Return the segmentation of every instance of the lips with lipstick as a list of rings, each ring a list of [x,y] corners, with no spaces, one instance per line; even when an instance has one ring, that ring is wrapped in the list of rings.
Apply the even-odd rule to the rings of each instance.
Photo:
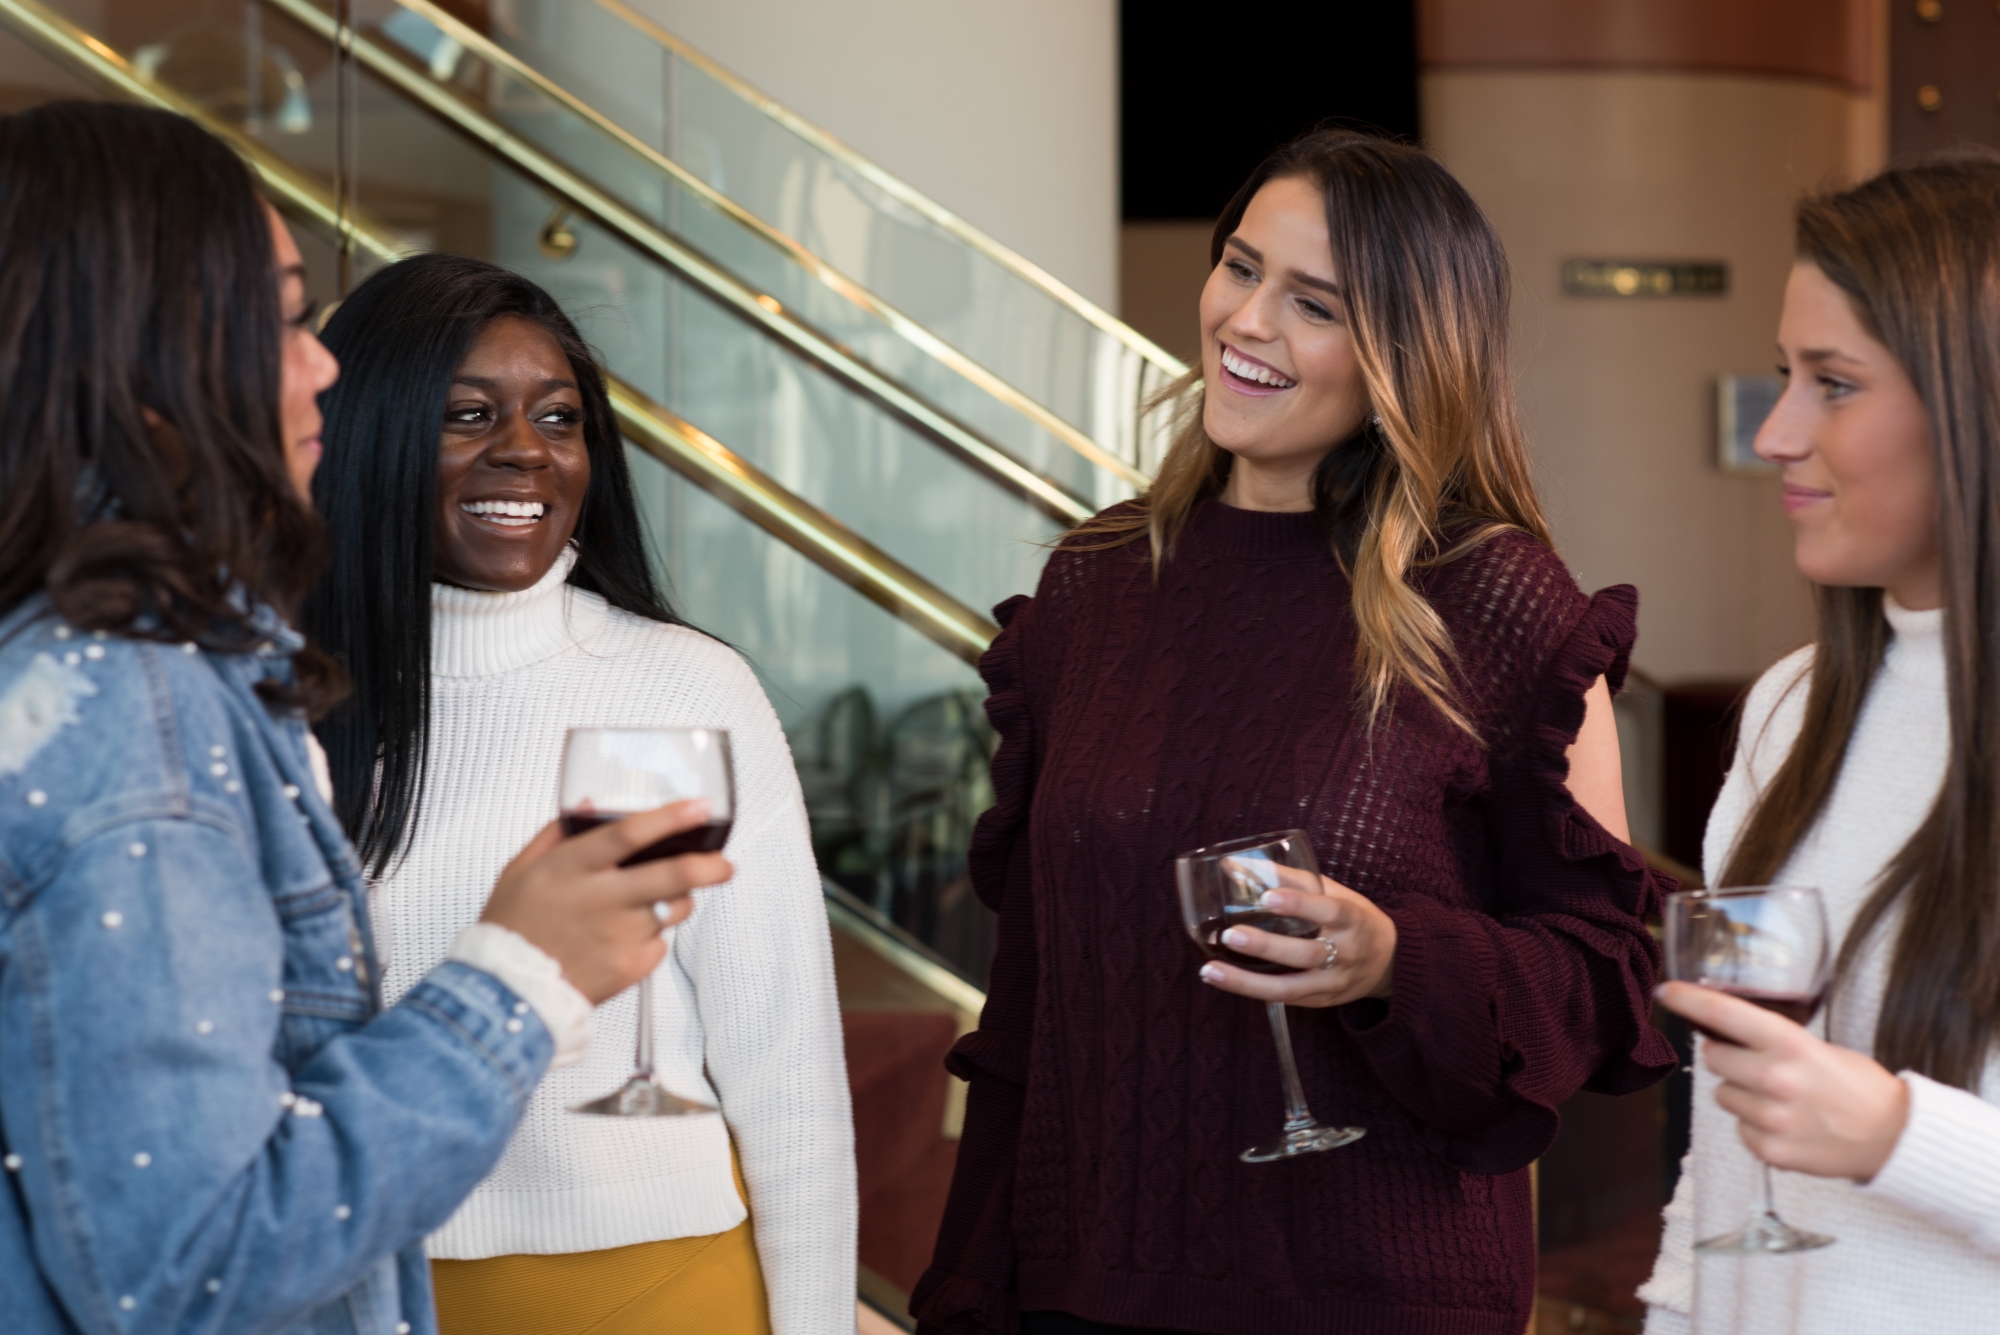
[[[1285,375],[1270,365],[1248,356],[1225,344],[1221,347],[1220,358],[1225,380],[1229,387],[1241,393],[1259,396],[1279,393],[1296,386],[1299,381]]]
[[[538,501],[480,500],[460,503],[458,508],[465,513],[503,527],[530,527],[540,522],[546,514],[546,506]]]

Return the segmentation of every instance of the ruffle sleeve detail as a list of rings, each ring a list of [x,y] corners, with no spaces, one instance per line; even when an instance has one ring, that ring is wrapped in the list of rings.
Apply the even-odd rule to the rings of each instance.
[[[1636,593],[1621,585],[1591,599],[1515,706],[1524,724],[1508,749],[1495,755],[1482,805],[1497,870],[1498,901],[1490,914],[1414,895],[1381,904],[1398,926],[1392,997],[1341,1008],[1341,1019],[1378,1076],[1428,1129],[1437,1149],[1462,1170],[1491,1173],[1519,1170],[1548,1148],[1558,1124],[1557,1106],[1581,1088],[1623,1094],[1652,1084],[1673,1069],[1674,1051],[1648,1019],[1660,952],[1645,924],[1672,883],[1652,872],[1638,853],[1601,826],[1567,791],[1568,753],[1585,719],[1585,694],[1601,675],[1615,691],[1622,686],[1635,633]]]
[[[947,1070],[969,1083],[965,1122],[948,1200],[930,1266],[912,1292],[910,1308],[923,1335],[1013,1335],[1019,1324],[1014,1286],[1014,1172],[1025,1098],[1038,977],[1028,820],[1036,778],[1037,754],[1028,669],[1034,602],[1017,596],[994,609],[1003,631],[979,662],[990,694],[985,708],[1001,740],[991,765],[995,802],[975,826],[968,866],[975,891],[1000,919],[980,1028],[960,1039],[946,1059]]]
[[[968,867],[975,893],[992,911],[1000,912],[1012,846],[1026,826],[1034,779],[1032,723],[1027,694],[1023,659],[1026,625],[1015,624],[1033,600],[1020,594],[995,606],[994,615],[1003,629],[980,659],[978,670],[989,691],[984,710],[1000,741],[990,766],[995,803],[977,820],[968,848]]]

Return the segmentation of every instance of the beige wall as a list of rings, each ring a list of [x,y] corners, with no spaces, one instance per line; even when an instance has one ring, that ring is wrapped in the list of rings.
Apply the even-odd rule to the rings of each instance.
[[[1808,637],[1807,590],[1792,565],[1790,531],[1774,480],[1726,476],[1715,466],[1714,381],[1722,373],[1766,370],[1791,249],[1791,208],[1799,193],[1843,181],[1880,151],[1879,106],[1830,82],[1723,74],[1638,71],[1444,70],[1423,76],[1423,121],[1430,146],[1489,212],[1509,251],[1517,283],[1514,323],[1516,370],[1539,477],[1563,553],[1587,588],[1629,581],[1642,591],[1637,664],[1665,681],[1748,677]],[[1561,263],[1572,257],[1726,260],[1731,290],[1722,298],[1613,299],[1565,297],[1558,282]]]
[[[1108,310],[1117,300],[1118,152],[1117,8],[1113,0],[1013,0],[1007,4],[938,4],[917,0],[844,0],[838,4],[801,4],[794,0],[630,0],[632,5],[776,99],[825,128]]]

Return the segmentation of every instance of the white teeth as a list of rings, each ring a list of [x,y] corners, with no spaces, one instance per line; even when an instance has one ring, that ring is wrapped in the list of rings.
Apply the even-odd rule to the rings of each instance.
[[[478,516],[503,526],[528,526],[539,520],[545,514],[545,506],[539,502],[523,502],[493,500],[461,503],[459,508],[464,512]]]
[[[1238,357],[1232,350],[1225,348],[1220,357],[1225,368],[1238,377],[1277,388],[1290,388],[1298,382],[1276,372]]]

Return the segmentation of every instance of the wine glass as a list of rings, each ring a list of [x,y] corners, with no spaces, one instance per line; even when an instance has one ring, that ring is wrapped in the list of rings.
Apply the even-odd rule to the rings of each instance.
[[[1821,1006],[1829,978],[1829,934],[1822,898],[1816,889],[1796,887],[1754,887],[1734,889],[1681,891],[1668,896],[1665,917],[1665,950],[1669,976],[1747,1000],[1804,1025]],[[1835,1238],[1795,1228],[1778,1217],[1773,1202],[1773,1168],[1766,1162],[1761,1167],[1760,1209],[1741,1230],[1695,1243],[1697,1253],[1737,1255],[1786,1254],[1830,1246]],[[1697,1026],[1712,1043],[1729,1041]]]
[[[1232,951],[1220,939],[1230,927],[1250,927],[1285,936],[1309,938],[1318,934],[1316,923],[1280,915],[1262,906],[1262,895],[1283,885],[1298,892],[1319,893],[1318,862],[1303,831],[1287,830],[1199,848],[1176,858],[1176,872],[1185,924],[1197,947],[1208,956],[1261,974],[1299,973],[1291,967]],[[1318,1123],[1307,1106],[1292,1052],[1284,1003],[1270,1002],[1266,1005],[1284,1081],[1287,1116],[1280,1139],[1242,1151],[1239,1157],[1244,1162],[1267,1162],[1344,1146],[1363,1137],[1365,1130],[1357,1127],[1335,1128]]]
[[[559,804],[564,833],[574,836],[613,820],[681,800],[706,798],[710,815],[706,823],[653,843],[623,861],[623,866],[689,853],[718,851],[725,844],[733,822],[733,773],[728,732],[713,728],[576,728],[567,733],[561,773]],[[663,1117],[716,1111],[713,1105],[675,1095],[653,1080],[653,978],[649,975],[639,984],[637,1049],[634,1075],[612,1094],[571,1107],[573,1112],[622,1117]]]

